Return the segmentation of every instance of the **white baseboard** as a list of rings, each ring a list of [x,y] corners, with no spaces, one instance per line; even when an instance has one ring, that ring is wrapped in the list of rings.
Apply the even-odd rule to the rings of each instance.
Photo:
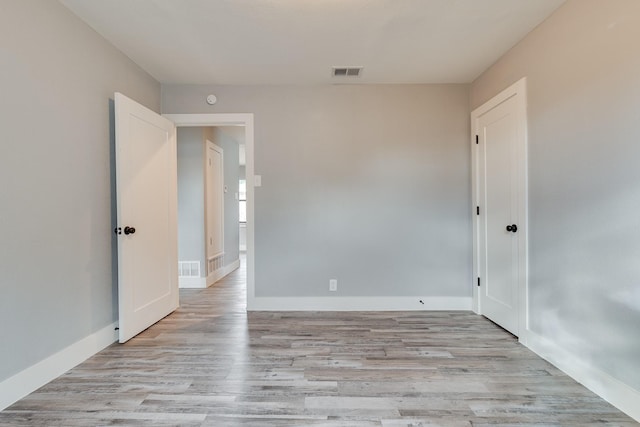
[[[640,423],[640,391],[637,390],[586,362],[578,355],[571,353],[553,342],[528,330],[526,336],[520,340],[524,345],[596,394]]]
[[[471,310],[472,304],[472,297],[424,297],[416,296],[414,297],[257,297],[249,298],[247,306],[248,311],[408,311],[431,310]]]
[[[179,288],[207,288],[207,279],[203,277],[178,277]]]
[[[116,329],[118,323],[113,323],[71,345],[7,379],[0,383],[0,411],[7,407],[76,366],[119,339]]]
[[[210,286],[219,280],[223,278],[240,267],[240,259],[239,259],[219,269],[207,276],[206,281],[206,287]]]

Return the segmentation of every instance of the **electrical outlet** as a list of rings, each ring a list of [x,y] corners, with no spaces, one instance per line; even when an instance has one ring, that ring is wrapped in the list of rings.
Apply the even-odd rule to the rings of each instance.
[[[337,279],[331,279],[329,282],[329,291],[335,292],[336,290],[337,292]]]

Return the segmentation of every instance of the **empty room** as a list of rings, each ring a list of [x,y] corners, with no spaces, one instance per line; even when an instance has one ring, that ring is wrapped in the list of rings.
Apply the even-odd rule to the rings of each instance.
[[[96,426],[100,425],[223,426],[636,426],[640,417],[640,0],[0,0],[0,225],[0,426]]]

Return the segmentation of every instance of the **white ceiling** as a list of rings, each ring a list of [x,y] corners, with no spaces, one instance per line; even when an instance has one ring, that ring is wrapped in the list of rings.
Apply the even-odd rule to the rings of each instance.
[[[158,80],[163,83],[200,84],[309,84],[338,83],[331,75],[331,66],[364,66],[362,77],[348,82],[367,83],[469,83],[560,6],[565,0],[137,0],[59,0],[66,6]]]

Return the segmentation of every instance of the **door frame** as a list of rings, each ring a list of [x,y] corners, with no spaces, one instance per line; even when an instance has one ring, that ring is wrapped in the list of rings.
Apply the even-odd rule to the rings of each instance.
[[[254,267],[255,263],[254,238],[254,129],[254,115],[251,113],[214,113],[208,114],[204,113],[202,114],[163,114],[163,116],[175,123],[176,127],[205,127],[228,126],[243,126],[245,131],[247,201],[247,246],[246,250],[247,296],[247,310],[251,310],[255,296],[255,284]]]
[[[480,248],[480,220],[484,218],[482,205],[479,199],[481,181],[479,175],[479,146],[476,142],[476,138],[479,133],[478,125],[479,119],[482,115],[509,99],[514,98],[516,102],[519,140],[516,149],[518,198],[517,203],[518,227],[518,305],[518,339],[526,345],[527,333],[529,329],[528,299],[528,157],[527,100],[527,81],[524,77],[505,89],[485,103],[471,112],[471,142],[473,229],[473,301],[472,308],[475,313],[482,314],[479,288],[476,283],[479,277],[480,256],[487,248]],[[480,216],[476,211],[476,206],[480,206]]]

